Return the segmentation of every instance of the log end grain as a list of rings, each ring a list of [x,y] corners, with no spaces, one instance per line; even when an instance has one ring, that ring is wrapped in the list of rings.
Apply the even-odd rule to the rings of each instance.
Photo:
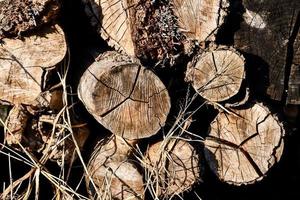
[[[217,176],[221,180],[228,183],[237,185],[253,183],[262,179],[273,165],[280,160],[283,150],[284,145],[283,140],[284,131],[280,122],[270,112],[266,107],[260,104],[256,104],[248,109],[238,110],[233,110],[234,115],[223,112],[220,113],[211,124],[211,129],[209,134],[205,141],[205,157],[211,169]]]
[[[199,162],[200,164],[200,158],[193,147],[188,143],[182,140],[177,140],[173,139],[168,142],[160,142],[156,143],[150,147],[146,153],[145,159],[144,163],[147,170],[147,174],[146,174],[152,183],[153,186],[158,185],[160,187],[153,187],[151,193],[152,193],[159,197],[169,197],[174,195],[179,195],[183,192],[191,189],[193,185],[201,180]]]
[[[224,23],[224,19],[227,14],[226,10],[229,6],[229,2],[226,0],[172,0],[173,6],[173,11],[178,21],[179,30],[185,35],[188,40],[197,40],[198,42],[211,41],[215,41],[215,35],[219,27]]]
[[[136,166],[128,161],[128,158],[131,153],[132,145],[136,141],[127,141],[120,137],[116,136],[112,136],[112,137],[99,143],[96,147],[92,156],[88,164],[88,175],[86,175],[86,181],[87,189],[91,198],[96,199],[98,198],[103,199],[117,199],[121,200],[130,199],[139,199],[139,200],[144,198],[144,188],[143,177],[137,169]],[[92,180],[91,182],[90,177]]]
[[[205,51],[193,59],[188,65],[188,67],[185,80],[192,83],[192,85],[197,92],[204,98],[211,102],[219,102],[227,100],[234,96],[238,93],[245,75],[245,71],[244,66],[245,64],[244,57],[232,48],[218,48],[214,50]]]
[[[45,80],[44,79],[45,71],[50,70],[65,57],[67,47],[63,30],[57,25],[49,27],[45,27],[35,34],[21,39],[11,39],[7,38],[3,39],[4,44],[0,46],[0,72],[1,70],[0,79],[0,102],[11,104],[32,104],[35,99],[39,96],[42,91]]]
[[[164,85],[154,73],[137,63],[131,61],[124,56],[115,52],[109,52],[101,57],[88,68],[81,78],[78,90],[79,97],[86,107],[89,112],[94,116],[96,120],[113,133],[127,139],[137,139],[152,136],[163,126],[165,122],[170,109],[170,99],[167,91]]]

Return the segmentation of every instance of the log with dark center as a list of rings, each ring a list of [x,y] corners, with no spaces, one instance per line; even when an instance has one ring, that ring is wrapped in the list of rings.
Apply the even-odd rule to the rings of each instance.
[[[300,34],[299,30],[300,24],[300,0],[281,0],[277,1],[269,0],[243,0],[245,11],[243,16],[244,20],[241,25],[240,30],[237,31],[235,37],[235,46],[244,51],[261,57],[266,62],[268,66],[258,66],[256,67],[267,68],[268,74],[267,74],[269,82],[267,92],[271,99],[282,101],[282,103],[295,104],[300,104],[299,86],[300,80],[300,73],[299,69],[300,63],[300,52],[299,48],[300,42]],[[261,87],[259,83],[257,87]]]
[[[2,0],[0,3],[0,39],[7,37],[11,37],[18,36],[25,32],[36,29],[42,25],[51,21],[57,17],[58,12],[60,8],[60,4],[58,0]]]
[[[148,182],[152,182],[151,184],[157,186],[150,189],[153,197],[159,197],[163,199],[168,199],[174,196],[179,195],[183,192],[189,190],[197,181],[201,181],[200,172],[201,167],[200,164],[200,158],[193,147],[187,142],[183,140],[178,139],[170,139],[172,140],[167,140],[156,143],[149,148],[146,154],[144,161],[146,169],[146,178]]]
[[[128,139],[137,139],[151,136],[157,133],[159,129],[163,127],[170,109],[170,99],[167,91],[164,85],[154,73],[140,65],[139,63],[121,54],[114,52],[107,52],[100,56],[97,61],[92,64],[86,71],[81,78],[78,90],[79,97],[86,107],[89,112],[94,116],[96,120],[113,133]]]
[[[45,27],[37,32],[36,35],[29,36],[22,39],[14,39],[4,38],[3,41],[4,44],[0,46],[0,102],[8,104],[21,104],[31,105],[40,96],[44,89],[47,78],[47,73],[53,69],[65,56],[67,50],[67,46],[64,34],[61,28],[57,25],[53,26]]]
[[[234,96],[239,92],[242,82],[245,77],[245,73],[244,64],[245,64],[244,57],[232,48],[226,48],[219,47],[219,48],[211,50],[206,51],[193,58],[192,62],[189,63],[188,66],[185,80],[192,83],[192,85],[197,92],[204,98],[211,102],[218,102],[227,100]]]
[[[89,175],[86,175],[86,183],[90,198],[95,199],[100,199],[105,200],[114,199],[123,200],[130,199],[139,200],[144,199],[144,192],[143,177],[137,169],[135,165],[129,161],[129,156],[132,152],[133,145],[137,141],[131,141],[125,140],[118,136],[113,136],[99,143],[96,147],[90,160],[87,166]]]
[[[182,41],[184,40],[184,36],[180,33],[178,29],[177,20],[173,13],[172,8],[171,2],[164,0],[160,1],[142,0],[135,8],[135,20],[133,23],[133,27],[134,33],[133,40],[135,43],[135,53],[141,60],[150,62],[154,60],[155,61],[161,61],[166,64],[168,59],[172,64],[177,55],[175,55],[183,52],[183,46]]]
[[[199,42],[214,41],[214,36],[220,26],[224,22],[225,11],[228,6],[227,0],[178,0],[168,1],[164,0],[160,1],[140,0],[123,0],[119,1],[107,0],[102,0],[98,1],[92,0],[83,0],[86,5],[86,11],[93,25],[97,26],[102,37],[107,40],[109,45],[114,47],[118,51],[124,52],[129,55],[138,57],[143,61],[158,63],[168,63],[172,64],[180,54],[185,53],[189,54],[193,51],[193,47]]]
[[[281,124],[270,112],[267,108],[260,104],[256,104],[248,109],[238,110],[232,110],[233,114],[229,114],[225,112],[220,113],[211,124],[211,129],[209,134],[205,141],[205,156],[212,171],[217,175],[219,179],[228,183],[239,185],[244,184],[249,184],[262,179],[273,165],[280,160],[284,146],[283,139],[284,130]]]

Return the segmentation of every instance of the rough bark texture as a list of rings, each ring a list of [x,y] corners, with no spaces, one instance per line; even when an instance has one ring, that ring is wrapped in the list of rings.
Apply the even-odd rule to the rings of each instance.
[[[141,59],[142,61],[173,64],[180,54],[185,53],[191,53],[194,46],[198,44],[197,42],[214,41],[214,36],[219,26],[223,23],[226,12],[224,11],[228,6],[227,0],[180,0],[166,1],[168,0],[157,1],[143,0],[139,1],[123,0],[115,2],[111,0],[105,1],[83,0],[87,6],[86,11],[91,20],[92,24],[97,26],[102,37],[107,40],[109,45],[114,47],[118,51],[124,52],[131,56],[135,56]]]
[[[163,198],[170,198],[190,189],[196,182],[201,180],[200,174],[199,157],[194,148],[188,143],[182,140],[173,139],[169,141],[163,141],[156,143],[150,147],[146,153],[145,160],[147,172],[146,173],[146,177],[149,177],[153,182],[153,186],[158,185],[158,187],[154,187],[154,191],[150,191],[157,196]]]
[[[195,57],[188,65],[186,76],[186,81],[192,82],[192,85],[197,92],[204,98],[211,102],[217,102],[224,101],[229,99],[238,93],[245,75],[244,65],[245,63],[243,56],[233,49],[223,48],[218,48],[218,49],[206,51]]]
[[[244,22],[242,22],[240,30],[235,34],[235,43],[236,47],[248,53],[260,56],[267,64],[269,66],[261,66],[264,68],[268,68],[268,76],[269,84],[267,89],[267,93],[273,100],[283,101],[283,103],[298,104],[300,103],[299,90],[300,92],[299,83],[300,76],[299,67],[300,63],[299,54],[299,39],[300,35],[299,31],[300,23],[300,1],[296,0],[281,0],[277,1],[269,0],[262,1],[258,0],[244,0],[243,2],[245,9],[244,18]]]
[[[127,139],[137,139],[147,137],[156,134],[159,129],[163,127],[170,109],[170,99],[166,88],[156,75],[136,62],[123,55],[113,52],[107,52],[99,57],[86,71],[81,78],[78,90],[79,97],[86,107],[89,112],[94,116],[96,120],[113,133],[121,136]]]
[[[49,27],[46,27],[38,32],[34,35],[26,37],[22,39],[9,39],[7,38],[3,39],[3,43],[0,47],[0,102],[11,104],[32,104],[35,99],[40,95],[45,85],[47,72],[51,70],[58,63],[64,58],[67,48],[63,30],[57,25]]]
[[[282,126],[275,117],[273,117],[269,110],[265,107],[259,104],[255,104],[254,106],[247,109],[239,110],[233,110],[233,114],[229,114],[225,112],[220,113],[211,124],[211,129],[209,134],[205,141],[205,156],[212,171],[217,175],[219,179],[228,183],[239,185],[253,183],[261,179],[275,163],[279,161],[281,157],[283,149],[283,136],[284,132]]]
[[[0,3],[0,39],[5,37],[9,37],[20,36],[24,32],[36,29],[42,25],[51,21],[57,17],[58,12],[60,8],[60,4],[58,0],[2,0]]]
[[[113,136],[106,141],[100,142],[96,147],[92,156],[88,164],[88,171],[96,187],[94,187],[89,178],[89,176],[86,176],[86,184],[88,188],[89,194],[91,198],[104,200],[109,199],[116,199],[120,200],[131,199],[144,199],[144,194],[143,177],[137,169],[134,164],[130,163],[128,157],[131,153],[132,145],[134,142],[130,142],[125,140],[117,136]]]

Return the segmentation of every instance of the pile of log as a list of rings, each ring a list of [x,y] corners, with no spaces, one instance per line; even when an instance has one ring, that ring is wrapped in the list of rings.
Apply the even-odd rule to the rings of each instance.
[[[241,14],[243,19],[231,45],[218,44],[216,39],[218,31],[225,26],[228,13],[235,4],[227,0],[142,0],[138,1],[82,0],[82,6],[93,27],[112,49],[97,55],[94,62],[87,68],[80,78],[77,93],[78,98],[89,114],[95,119],[99,126],[110,131],[110,136],[104,135],[94,148],[85,169],[85,184],[90,199],[147,199],[149,196],[154,199],[171,199],[192,190],[194,186],[201,183],[203,172],[210,171],[221,181],[239,186],[243,185],[254,184],[268,174],[269,169],[278,162],[283,154],[285,129],[277,114],[273,112],[270,103],[263,98],[257,98],[256,90],[250,86],[254,80],[249,71],[267,67],[269,83],[263,97],[282,102],[286,116],[298,117],[298,109],[293,110],[300,101],[299,79],[300,2],[292,0],[276,2],[272,1],[243,0]],[[57,72],[68,64],[67,45],[64,33],[57,21],[61,5],[58,0],[2,0],[0,4],[0,71],[0,116],[5,136],[5,144],[16,150],[29,152],[35,155],[43,154],[38,160],[43,165],[49,160],[57,161],[59,165],[73,162],[79,150],[86,146],[85,142],[92,131],[88,129],[89,121],[84,121],[72,111],[72,105],[68,104],[68,95],[64,75]],[[164,77],[157,72],[156,68],[174,70],[181,67],[184,59],[187,60],[183,82],[189,83],[200,98],[199,102],[213,105],[218,112],[217,116],[208,124],[201,125],[209,127],[207,133],[192,132],[186,122],[187,118],[178,119],[170,125],[173,116],[169,116],[175,105]],[[265,65],[255,66],[251,56],[259,57]],[[205,170],[203,162],[207,163],[209,170]],[[7,190],[0,197],[5,199]],[[139,148],[146,143],[148,148]],[[201,122],[191,120],[193,124]]]
[[[1,17],[0,20],[0,36],[1,40],[0,53],[0,96],[1,110],[6,110],[1,119],[1,124],[4,128],[4,143],[16,150],[25,152],[29,155],[39,155],[36,160],[43,164],[50,160],[57,162],[60,166],[66,163],[74,162],[75,148],[74,142],[70,135],[70,131],[63,125],[64,115],[62,111],[68,109],[65,105],[63,90],[63,85],[54,80],[58,78],[57,73],[61,67],[67,51],[67,45],[64,32],[58,23],[57,18],[61,6],[58,1],[50,0],[28,0],[24,1],[6,0],[0,2]],[[72,133],[77,141],[79,146],[82,147],[89,134],[88,126],[82,121],[72,117],[71,122],[73,129]],[[5,191],[1,197],[5,200]]]

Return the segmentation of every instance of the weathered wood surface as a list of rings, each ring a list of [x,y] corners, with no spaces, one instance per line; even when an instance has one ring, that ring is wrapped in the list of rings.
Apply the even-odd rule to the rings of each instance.
[[[195,40],[199,42],[210,41],[215,41],[215,35],[219,27],[224,23],[224,19],[227,14],[226,10],[229,6],[229,1],[225,0],[171,0],[173,7],[173,11],[178,21],[179,30],[184,34],[187,39],[192,41]]]
[[[183,0],[161,1],[152,1],[148,0],[134,1],[123,0],[119,1],[107,0],[102,0],[98,1],[92,0],[83,0],[86,5],[86,11],[90,19],[92,24],[98,27],[98,31],[105,40],[107,40],[109,45],[113,47],[118,51],[128,54],[130,56],[135,56],[143,60],[148,61],[166,62],[166,60],[172,64],[181,53],[191,53],[192,47],[197,43],[207,41],[214,41],[214,36],[217,30],[224,21],[225,11],[229,4],[227,0]]]
[[[300,1],[296,0],[280,0],[276,1],[270,0],[266,0],[262,1],[258,0],[244,0],[243,3],[245,8],[244,19],[241,25],[240,30],[235,33],[235,46],[245,52],[260,56],[268,65],[263,67],[268,67],[268,76],[269,84],[266,92],[270,97],[272,99],[280,101],[290,104],[300,104],[299,85],[300,74],[299,69],[300,63],[299,54],[299,39],[300,35],[299,31],[300,23]]]
[[[163,127],[170,109],[170,99],[167,91],[164,85],[154,73],[140,65],[138,62],[132,60],[127,57],[115,52],[106,52],[97,59],[86,71],[81,78],[78,90],[79,97],[86,107],[89,112],[95,117],[95,119],[114,134],[121,136],[127,139],[137,139],[151,136],[157,133],[159,129]]]
[[[72,162],[76,158],[74,141],[72,140],[71,135],[66,135],[70,133],[65,130],[60,120],[56,122],[56,115],[45,115],[35,116],[30,113],[27,106],[17,105],[11,109],[7,118],[4,131],[5,131],[5,143],[17,150],[23,150],[23,147],[32,153],[41,153],[49,159],[55,161],[59,164]],[[89,134],[89,130],[86,124],[72,119],[72,128],[74,137],[81,150]]]
[[[3,43],[0,47],[0,102],[10,104],[32,104],[35,99],[41,94],[45,85],[47,71],[51,70],[58,63],[65,57],[67,47],[64,34],[61,28],[57,25],[49,27],[46,27],[39,31],[34,35],[26,37],[22,39],[12,39],[4,38]]]
[[[178,139],[172,139],[169,141],[161,141],[156,143],[151,146],[146,153],[145,160],[144,159],[146,170],[146,177],[150,178],[153,183],[150,183],[154,186],[150,192],[154,194],[151,195],[154,196],[164,198],[170,198],[179,194],[192,188],[195,183],[201,181],[200,172],[200,158],[193,147],[187,142],[183,140]]]
[[[60,9],[60,2],[57,0],[0,0],[0,39],[7,37],[12,37],[19,36],[26,32],[39,28],[42,25],[51,21],[56,18]]]
[[[227,100],[234,96],[239,92],[242,82],[245,77],[245,71],[244,67],[245,63],[244,57],[232,48],[223,47],[219,47],[219,48],[211,50],[206,51],[198,55],[189,63],[187,68],[185,80],[192,83],[192,85],[197,92],[204,98],[211,102],[218,102]]]
[[[283,150],[283,138],[284,131],[281,124],[270,112],[267,108],[260,104],[256,104],[248,109],[238,110],[232,110],[234,114],[229,114],[225,112],[220,113],[211,124],[211,130],[205,141],[205,157],[211,169],[217,176],[220,180],[237,185],[254,183],[254,182],[262,179],[262,178],[274,164],[280,160]]]
[[[87,167],[88,167],[89,176],[86,175],[86,183],[89,194],[92,199],[99,199],[103,200],[110,199],[116,199],[120,200],[131,199],[137,199],[139,200],[144,199],[144,192],[143,177],[137,169],[135,165],[129,161],[128,157],[131,154],[132,146],[135,142],[133,141],[127,141],[120,137],[116,136],[112,136],[112,137],[105,141],[100,142],[96,147]],[[96,187],[95,189],[89,177],[90,175]]]

